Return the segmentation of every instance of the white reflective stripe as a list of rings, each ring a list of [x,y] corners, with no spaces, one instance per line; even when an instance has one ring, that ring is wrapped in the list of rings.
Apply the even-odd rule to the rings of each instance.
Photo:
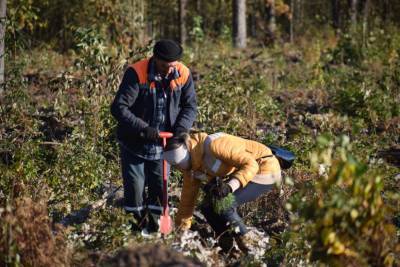
[[[199,171],[192,171],[191,174],[192,177],[199,180],[204,181],[208,180],[207,179],[207,177],[206,173]]]
[[[163,209],[163,207],[159,206],[151,205],[146,206],[149,208],[149,209],[162,211]]]
[[[144,208],[143,206],[135,207],[124,206],[124,209],[128,211],[140,211],[144,209]]]
[[[219,159],[215,159],[215,161],[211,168],[211,170],[215,173],[217,172],[220,167],[222,163]]]
[[[209,140],[208,143],[211,142],[211,141],[223,136],[226,135],[226,134],[222,132],[217,132],[219,133],[215,133],[207,136],[206,141],[207,143],[207,139]]]
[[[227,134],[220,132],[219,133],[215,133],[207,136],[204,142],[204,162],[207,167],[215,174],[216,174],[220,167],[222,163],[221,161],[213,156],[210,150],[210,143],[214,140],[223,136]]]
[[[215,158],[211,153],[206,151],[206,153],[204,153],[203,162],[206,169],[210,171],[210,173],[216,174],[218,170],[222,163],[219,159]]]
[[[258,174],[250,181],[255,183],[267,185],[268,184],[280,183],[281,181],[281,172],[275,172],[277,173],[263,174]]]

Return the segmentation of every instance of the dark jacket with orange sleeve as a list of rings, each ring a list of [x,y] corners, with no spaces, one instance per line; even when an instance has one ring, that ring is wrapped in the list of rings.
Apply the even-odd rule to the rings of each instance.
[[[149,67],[153,59],[152,58],[142,60],[129,66],[125,73],[111,108],[111,113],[118,120],[117,135],[118,139],[124,143],[130,149],[134,150],[144,142],[140,137],[140,133],[144,128],[148,126],[155,115],[156,103],[155,92],[155,83],[149,76]],[[195,119],[197,112],[197,108],[196,95],[192,76],[189,69],[179,61],[175,68],[179,76],[171,80],[168,90],[167,116],[169,128],[168,130],[176,133],[191,128]]]

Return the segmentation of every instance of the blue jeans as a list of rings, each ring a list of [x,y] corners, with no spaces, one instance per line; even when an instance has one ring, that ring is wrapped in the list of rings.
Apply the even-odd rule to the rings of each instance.
[[[147,226],[149,230],[158,231],[158,220],[162,211],[163,189],[163,167],[162,160],[147,160],[139,157],[133,154],[124,147],[120,146],[121,154],[121,162],[124,192],[124,208],[128,213],[132,213],[140,226]],[[147,218],[148,224],[144,225]]]
[[[213,229],[218,237],[233,227],[239,227],[239,232],[238,234],[242,235],[248,232],[248,230],[242,219],[237,212],[237,208],[242,205],[249,202],[253,201],[265,193],[273,189],[274,185],[266,185],[249,182],[246,187],[238,189],[234,193],[235,200],[231,207],[229,208],[221,214],[217,214],[213,209],[210,203],[201,206],[201,211],[207,221]]]

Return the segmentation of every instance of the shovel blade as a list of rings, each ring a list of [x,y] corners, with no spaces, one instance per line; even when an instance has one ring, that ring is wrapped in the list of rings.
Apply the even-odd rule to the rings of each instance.
[[[165,235],[169,234],[172,230],[172,222],[171,217],[168,214],[160,216],[160,232]]]

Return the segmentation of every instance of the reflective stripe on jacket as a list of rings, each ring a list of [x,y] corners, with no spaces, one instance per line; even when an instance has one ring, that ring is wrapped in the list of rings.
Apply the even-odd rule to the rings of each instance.
[[[272,184],[280,181],[281,177],[281,169],[278,161],[272,154],[271,150],[261,143],[222,133],[215,134],[208,136],[204,133],[197,133],[192,135],[189,141],[189,148],[191,159],[192,167],[190,171],[185,171],[180,203],[176,220],[176,224],[185,228],[190,227],[191,219],[198,195],[201,180],[209,181],[217,176],[222,178],[228,176],[233,177],[239,180],[242,187],[245,187],[250,181],[263,184]]]

